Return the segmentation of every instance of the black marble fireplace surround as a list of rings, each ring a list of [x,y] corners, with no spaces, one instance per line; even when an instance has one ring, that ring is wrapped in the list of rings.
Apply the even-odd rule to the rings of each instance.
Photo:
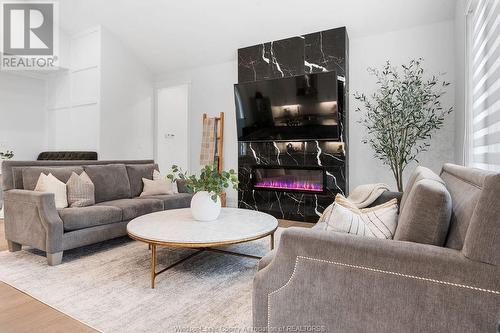
[[[343,27],[238,49],[238,83],[282,78],[314,73],[335,71],[343,87],[338,91],[344,91],[338,100],[340,119],[340,139],[335,141],[323,140],[291,141],[240,141],[238,145],[239,153],[238,175],[240,183],[238,194],[238,207],[258,210],[269,213],[278,218],[301,221],[316,222],[324,209],[333,202],[337,193],[346,194],[348,175],[348,69],[348,37],[345,27]]]

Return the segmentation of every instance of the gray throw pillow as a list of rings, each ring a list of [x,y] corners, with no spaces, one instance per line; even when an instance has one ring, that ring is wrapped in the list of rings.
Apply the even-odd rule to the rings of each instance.
[[[450,222],[452,209],[452,203],[450,194],[444,184],[433,178],[440,177],[436,175],[431,178],[425,178],[416,181],[407,195],[407,199],[404,206],[401,209],[394,240],[408,241],[439,246],[444,246]]]
[[[68,203],[69,207],[84,207],[94,205],[95,203],[94,190],[95,192],[94,184],[85,172],[83,172],[79,175],[73,172],[66,184],[67,190],[67,195]]]

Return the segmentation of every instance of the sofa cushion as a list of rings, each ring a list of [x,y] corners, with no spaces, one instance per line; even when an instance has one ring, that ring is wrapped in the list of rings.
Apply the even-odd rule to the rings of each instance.
[[[191,200],[194,194],[188,193],[179,193],[177,194],[160,195],[148,196],[144,196],[137,198],[141,200],[146,199],[152,199],[161,200],[164,206],[164,210],[183,208],[187,208],[190,207]]]
[[[153,171],[158,168],[156,164],[151,163],[149,164],[127,164],[126,167],[129,179],[131,191],[131,197],[138,197],[143,190],[143,185],[142,178],[153,180]]]
[[[450,222],[452,209],[452,203],[450,194],[444,185],[440,182],[433,179],[421,179],[414,183],[404,206],[401,211],[394,239],[404,241],[408,241],[439,246],[444,246]]]
[[[158,211],[162,211],[164,206],[162,200],[154,199],[134,198],[132,199],[121,199],[103,202],[96,205],[99,206],[110,206],[120,208],[122,211],[122,221],[130,220],[136,217]]]
[[[131,198],[131,189],[126,167],[124,164],[108,164],[106,165],[90,165],[84,166],[84,169],[94,184],[95,188],[95,203],[119,199]]]
[[[444,184],[444,181],[436,174],[428,168],[421,166],[417,166],[416,168],[410,176],[400,201],[400,210],[401,212],[406,202],[414,184],[422,179],[431,179]]]
[[[184,180],[179,179],[176,181],[177,187],[177,192],[180,193],[189,193],[189,189],[187,187],[186,181]]]
[[[23,189],[28,190],[34,190],[41,173],[47,175],[50,173],[59,180],[66,184],[70,177],[73,172],[77,173],[78,175],[83,172],[83,168],[80,166],[69,166],[67,167],[27,167],[22,169]]]
[[[106,206],[88,206],[86,207],[65,208],[58,211],[63,222],[64,230],[68,231],[72,231],[107,224],[114,223],[122,221],[122,210],[116,207]]]

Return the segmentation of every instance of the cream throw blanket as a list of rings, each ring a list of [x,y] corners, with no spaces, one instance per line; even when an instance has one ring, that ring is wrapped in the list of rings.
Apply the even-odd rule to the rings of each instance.
[[[364,208],[368,206],[374,202],[383,192],[390,190],[388,185],[383,183],[378,183],[374,184],[368,184],[357,186],[350,194],[347,198],[352,204],[358,208]]]
[[[201,148],[200,157],[200,165],[204,167],[204,166],[208,165],[213,166],[214,164],[216,145],[216,119],[207,117],[203,121],[203,128]]]

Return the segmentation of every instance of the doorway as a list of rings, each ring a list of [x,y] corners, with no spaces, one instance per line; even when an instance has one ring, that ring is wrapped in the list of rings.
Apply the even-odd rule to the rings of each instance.
[[[171,86],[157,89],[157,97],[155,151],[155,159],[159,166],[161,173],[165,174],[169,172],[172,165],[174,164],[186,171],[190,170],[189,151],[188,116],[189,108],[189,84],[183,84],[181,85]]]

